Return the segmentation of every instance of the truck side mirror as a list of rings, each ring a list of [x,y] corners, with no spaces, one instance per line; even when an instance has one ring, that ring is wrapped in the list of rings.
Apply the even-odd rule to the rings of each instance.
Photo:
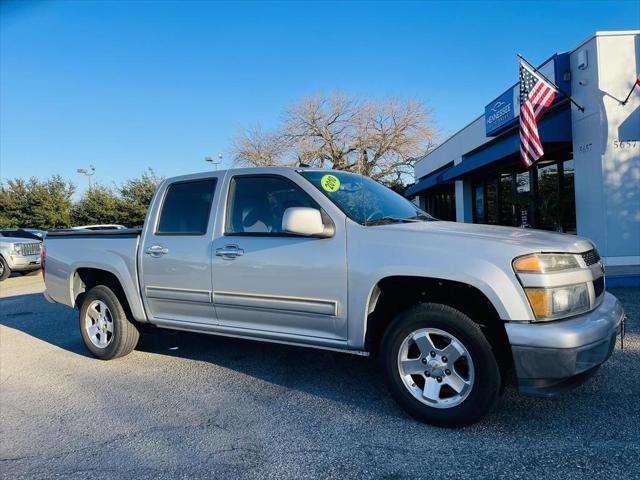
[[[285,232],[299,235],[325,238],[333,236],[334,230],[333,225],[325,225],[321,211],[317,209],[304,207],[290,207],[285,210],[282,222],[282,230]]]

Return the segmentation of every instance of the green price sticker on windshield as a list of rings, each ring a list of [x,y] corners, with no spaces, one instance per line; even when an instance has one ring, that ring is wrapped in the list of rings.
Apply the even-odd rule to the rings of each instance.
[[[324,175],[321,179],[321,185],[325,191],[330,192],[335,192],[339,189],[340,185],[340,180],[336,176],[328,174],[329,175]]]

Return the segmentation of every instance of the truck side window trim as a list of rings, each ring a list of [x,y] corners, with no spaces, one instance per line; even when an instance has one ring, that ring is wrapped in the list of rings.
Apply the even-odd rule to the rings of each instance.
[[[173,182],[171,183],[165,188],[156,219],[156,223],[154,231],[154,235],[159,236],[205,236],[208,230],[211,218],[211,211],[216,191],[218,181],[217,177],[206,177],[206,178],[186,180]],[[206,214],[206,222],[204,226],[204,231],[182,231],[178,230],[170,231],[160,231],[160,226],[162,219],[162,215],[164,210],[167,197],[171,190],[174,186],[184,184],[204,183],[206,182],[211,182],[212,186],[211,197],[208,203]]]
[[[302,187],[292,180],[284,176],[275,174],[242,174],[235,175],[230,179],[227,191],[227,196],[225,208],[225,227],[224,236],[268,237],[283,237],[308,238],[304,236],[292,233],[282,232],[233,232],[231,224],[232,219],[231,215],[232,211],[235,183],[236,179],[255,178],[274,178],[286,182],[305,196],[313,207],[321,211],[323,218],[328,218],[331,223],[333,222],[324,210]]]

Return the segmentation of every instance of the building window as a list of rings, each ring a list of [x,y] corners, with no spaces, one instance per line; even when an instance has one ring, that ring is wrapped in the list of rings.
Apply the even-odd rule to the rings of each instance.
[[[486,219],[488,224],[498,224],[499,211],[498,210],[498,183],[497,179],[490,179],[485,184],[485,195],[486,215]]]
[[[484,185],[481,184],[476,186],[474,190],[474,195],[475,215],[476,223],[485,223],[485,215],[484,192]]]
[[[429,190],[428,193],[420,197],[420,204],[423,209],[437,219],[449,221],[456,221],[455,188],[453,184],[443,184]]]
[[[526,171],[518,166],[513,170],[475,179],[473,186],[473,213],[475,222],[511,226],[519,226],[571,233],[576,234],[575,205],[574,164],[571,158],[567,160],[547,160],[541,161]]]

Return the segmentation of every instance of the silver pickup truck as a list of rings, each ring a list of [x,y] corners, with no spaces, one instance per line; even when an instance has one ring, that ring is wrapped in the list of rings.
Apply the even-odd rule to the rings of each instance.
[[[140,324],[150,324],[159,327],[327,349],[377,357],[393,396],[408,413],[424,422],[451,427],[467,425],[483,417],[493,405],[510,373],[514,371],[520,393],[547,396],[577,385],[593,373],[612,353],[625,316],[619,300],[605,291],[603,266],[595,246],[585,238],[532,230],[437,221],[397,194],[366,177],[338,171],[273,167],[217,171],[165,179],[154,196],[142,230],[52,232],[46,238],[46,297],[51,301],[78,308],[80,328],[85,345],[97,358],[110,359],[131,353],[138,341]]]

